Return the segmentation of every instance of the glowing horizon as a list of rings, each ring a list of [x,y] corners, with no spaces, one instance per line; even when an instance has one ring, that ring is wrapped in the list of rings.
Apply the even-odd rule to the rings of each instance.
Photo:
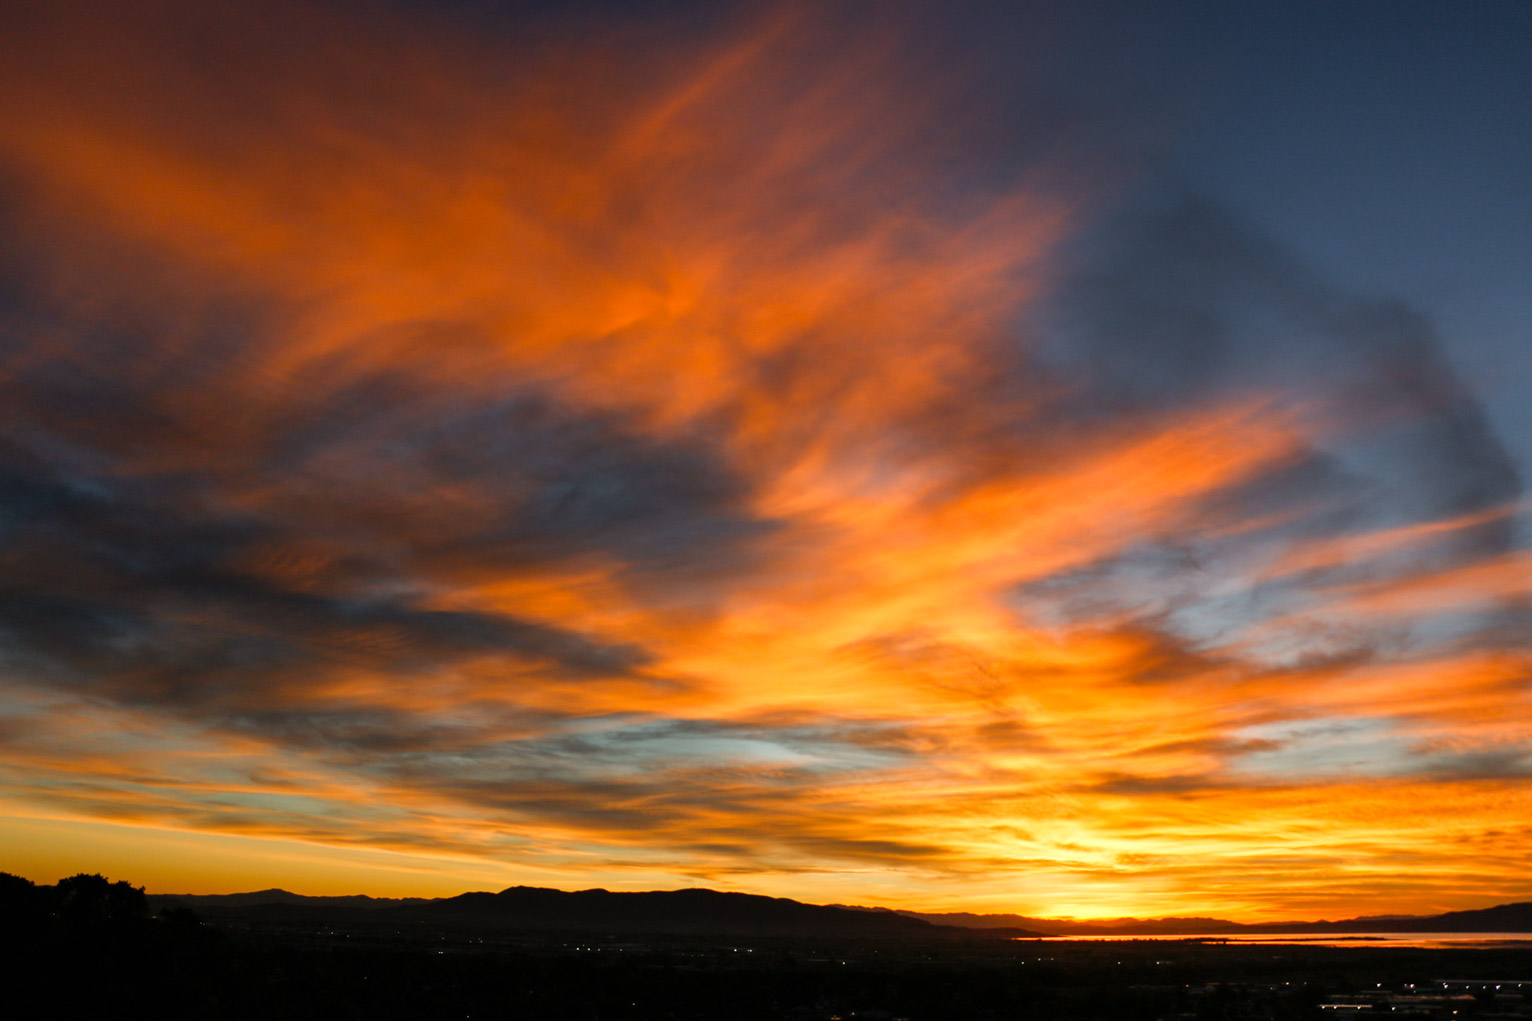
[[[701,29],[631,21],[474,33],[443,13],[327,4],[220,14],[170,2],[110,15],[66,5],[21,19],[0,48],[0,174],[15,287],[0,336],[0,535],[0,855],[38,870],[100,870],[162,892],[229,892],[246,877],[301,892],[438,896],[493,884],[628,889],[702,885],[816,901],[1080,918],[1203,914],[1242,920],[1441,911],[1530,898],[1532,573],[1517,466],[1425,314],[1336,284],[1233,211],[1191,193],[1138,195],[1152,145],[1104,139],[1110,119],[1018,86],[1001,97],[923,42],[917,9],[879,26],[804,6],[739,10]]]

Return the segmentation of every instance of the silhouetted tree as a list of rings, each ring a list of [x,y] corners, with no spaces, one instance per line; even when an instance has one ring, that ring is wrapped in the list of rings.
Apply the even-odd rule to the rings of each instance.
[[[111,882],[99,874],[80,874],[60,881],[53,889],[54,913],[61,921],[67,933],[109,928],[118,929],[128,927],[149,917],[148,903],[143,888],[135,888],[125,881]]]
[[[44,901],[44,891],[27,879],[7,873],[0,873],[0,931],[6,941],[17,941],[33,937],[41,927],[45,916]]]
[[[8,915],[14,912],[23,912],[36,909],[38,905],[38,889],[34,883],[22,877],[0,871],[0,912],[4,912]]]

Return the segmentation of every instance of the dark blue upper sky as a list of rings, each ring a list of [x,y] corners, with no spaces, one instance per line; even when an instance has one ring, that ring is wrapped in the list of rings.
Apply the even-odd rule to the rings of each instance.
[[[1532,5],[1523,0],[1288,2],[1223,3],[1182,0],[1151,4],[1099,0],[1066,4],[945,5],[958,34],[1021,84],[1040,74],[1140,139],[1149,180],[1178,181],[1205,192],[1290,248],[1294,255],[1345,289],[1404,300],[1437,322],[1453,361],[1480,392],[1492,419],[1525,468],[1532,462],[1532,302]]]

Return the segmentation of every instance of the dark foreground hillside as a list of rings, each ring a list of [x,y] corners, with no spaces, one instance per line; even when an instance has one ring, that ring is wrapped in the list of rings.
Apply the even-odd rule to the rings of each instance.
[[[151,913],[141,890],[94,876],[78,876],[50,888],[0,876],[5,982],[8,1003],[40,1005],[7,1016],[137,1018],[510,1019],[576,1021],[711,1021],[715,1019],[997,1021],[1318,1019],[1325,999],[1382,1005],[1381,992],[1444,976],[1501,980],[1532,969],[1526,951],[1224,946],[1197,941],[1072,943],[936,938],[871,939],[840,936],[566,934],[515,932],[478,925],[408,924],[368,918],[231,918],[211,926],[183,908]],[[1513,996],[1474,987],[1401,1017],[1525,1017]]]

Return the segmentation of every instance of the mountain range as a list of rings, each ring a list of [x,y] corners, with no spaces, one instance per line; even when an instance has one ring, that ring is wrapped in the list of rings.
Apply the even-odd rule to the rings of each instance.
[[[1044,934],[998,923],[981,927],[950,926],[897,913],[808,904],[788,899],[702,889],[643,892],[615,892],[599,889],[570,892],[542,888],[514,887],[496,893],[472,892],[441,899],[346,897],[308,897],[279,890],[227,895],[156,895],[149,898],[151,908],[188,907],[211,919],[298,922],[351,922],[482,927],[513,931],[621,934],[800,936],[917,939],[982,939],[1034,937]]]
[[[479,926],[518,931],[629,934],[820,936],[919,939],[995,939],[1061,936],[1261,934],[1265,933],[1532,932],[1532,902],[1424,916],[1394,915],[1360,917],[1336,921],[1295,921],[1247,924],[1207,917],[1133,918],[1081,921],[1002,914],[940,913],[804,903],[789,899],[700,889],[641,892],[615,892],[599,889],[572,892],[520,886],[496,892],[472,892],[446,898],[309,897],[277,889],[226,895],[150,895],[152,908],[184,906],[212,918],[282,921],[352,921]]]

